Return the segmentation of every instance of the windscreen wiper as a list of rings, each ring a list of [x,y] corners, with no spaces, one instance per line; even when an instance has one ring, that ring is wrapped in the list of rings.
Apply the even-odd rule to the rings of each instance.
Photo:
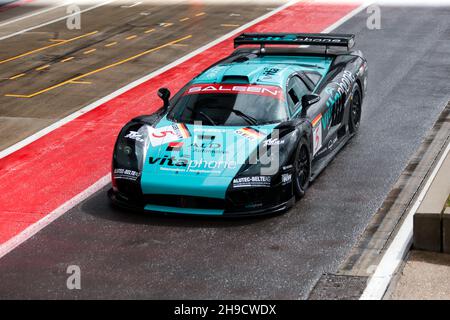
[[[194,109],[190,107],[186,107],[186,109],[188,109],[190,111],[194,113],[198,113],[199,114],[210,122],[213,126],[217,126],[217,125],[213,119],[209,116],[203,112],[201,111],[194,110]]]
[[[241,111],[233,109],[231,111],[245,120],[251,125],[258,125],[258,121],[254,118],[246,114]]]
[[[258,125],[258,120],[246,114],[239,110],[233,109],[230,110],[226,110],[229,111],[230,111],[234,113],[238,116],[244,119],[248,124],[253,125]],[[223,109],[223,108],[215,106],[201,106],[204,108],[219,109]]]

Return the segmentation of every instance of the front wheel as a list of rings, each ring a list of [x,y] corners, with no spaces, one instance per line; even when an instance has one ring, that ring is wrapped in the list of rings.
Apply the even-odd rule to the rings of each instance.
[[[294,186],[296,198],[299,199],[304,196],[305,192],[309,185],[311,174],[311,165],[309,149],[305,140],[303,139],[302,143],[299,146],[297,150],[294,162]]]

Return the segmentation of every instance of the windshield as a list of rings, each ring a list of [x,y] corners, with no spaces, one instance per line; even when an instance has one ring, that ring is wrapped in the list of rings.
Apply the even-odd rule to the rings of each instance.
[[[169,113],[168,117],[178,122],[189,123],[194,123],[194,121],[200,121],[206,125],[229,126],[239,126],[258,125],[281,122],[287,119],[286,109],[281,88],[274,86],[248,85],[218,84],[203,84],[189,87],[175,104]]]

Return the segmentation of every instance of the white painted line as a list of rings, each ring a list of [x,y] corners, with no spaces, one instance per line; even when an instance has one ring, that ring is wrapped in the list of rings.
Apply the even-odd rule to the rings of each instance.
[[[109,0],[104,2],[103,2],[88,8],[84,9],[79,12],[74,13],[55,19],[35,26],[24,29],[8,35],[1,37],[0,36],[0,40],[4,40],[10,38],[14,36],[19,35],[32,30],[49,25],[79,14],[89,11],[116,1],[117,0]]]
[[[443,163],[450,151],[450,143],[449,143],[427,181],[423,189],[419,195],[416,201],[408,213],[397,234],[383,256],[373,275],[370,279],[366,288],[360,298],[360,300],[381,300],[383,297],[391,281],[393,276],[405,257],[412,244],[413,232],[413,217],[423,200],[432,183]]]
[[[299,0],[292,0],[273,11],[266,14],[248,23],[201,47],[185,56],[142,78],[135,81],[76,112],[27,138],[8,148],[0,152],[0,159],[14,152],[40,138],[52,131],[73,120],[83,114],[95,108],[129,90],[170,69],[186,61],[202,52],[256,24],[266,19],[292,5]],[[86,199],[110,183],[110,173],[100,179],[93,185],[70,200],[47,216],[40,220],[0,246],[0,258],[1,258],[34,235],[69,210]],[[354,16],[368,5],[364,4],[357,9],[351,12]],[[346,15],[346,20],[341,19],[341,24],[348,20],[352,16]],[[331,26],[336,29],[340,24],[335,23]],[[324,31],[330,32],[332,30],[329,26]]]
[[[17,235],[0,245],[0,259],[8,253],[13,250],[22,243],[33,236],[38,232],[47,226],[52,222],[61,216],[66,212],[74,207],[79,203],[85,200],[105,186],[110,182],[110,175],[108,174],[100,179],[90,187],[68,201],[37,222],[31,225]]]
[[[369,1],[364,1],[362,5],[353,10],[349,13],[322,31],[322,33],[329,33],[346,22],[354,16],[359,13],[373,3],[374,3],[374,0],[367,0]]]
[[[142,1],[138,2],[137,2],[133,4],[129,5],[122,5],[121,8],[131,8],[139,5],[142,4]]]
[[[30,18],[56,9],[68,5],[74,2],[72,1],[70,1],[56,6],[39,11],[28,15],[22,16],[18,18],[10,20],[7,21],[1,24],[0,23],[0,27],[2,27],[9,24],[17,22],[21,20]]]

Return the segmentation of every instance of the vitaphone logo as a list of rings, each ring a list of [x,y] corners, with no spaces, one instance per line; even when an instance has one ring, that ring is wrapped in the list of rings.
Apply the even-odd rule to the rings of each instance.
[[[155,158],[150,156],[149,159],[149,163],[153,165],[154,164],[158,164],[162,166],[164,165],[173,166],[187,166],[189,159],[181,158],[177,159],[177,158],[173,156],[171,157],[166,156],[162,157],[157,157]]]
[[[326,103],[327,107],[328,107],[327,111],[323,115],[323,119],[322,123],[323,129],[327,128],[331,122],[332,113],[334,106],[335,108],[336,103],[344,94],[348,94],[355,80],[356,80],[354,76],[351,72],[346,70],[343,75],[339,82],[332,82],[336,87],[334,88],[332,87],[328,87],[324,90],[330,95]]]
[[[256,41],[292,41],[305,42],[326,43],[334,44],[337,43],[341,43],[342,41],[341,39],[331,38],[320,38],[302,37],[298,37],[294,35],[289,35],[285,36],[263,37],[254,37],[253,40]]]
[[[191,169],[234,169],[237,165],[237,161],[227,161],[217,160],[219,161],[211,160],[211,161],[203,159],[195,160],[190,159],[181,157],[182,158],[178,158],[174,156],[170,157],[166,156],[162,157],[155,157],[149,156],[149,164],[161,166],[174,167],[187,168],[188,172]]]
[[[304,42],[308,42],[325,43],[341,43],[341,39],[325,38],[317,38],[303,37],[305,38],[299,37],[298,40]]]

